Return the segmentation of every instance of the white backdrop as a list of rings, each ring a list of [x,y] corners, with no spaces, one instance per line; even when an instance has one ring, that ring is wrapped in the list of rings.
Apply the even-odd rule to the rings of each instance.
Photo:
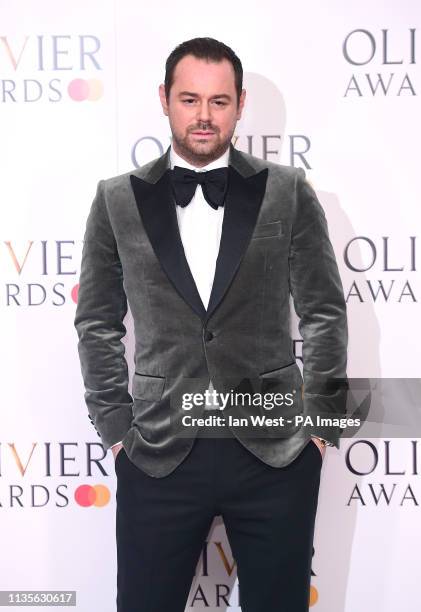
[[[73,324],[84,226],[98,180],[122,173],[159,155],[169,146],[170,130],[158,100],[158,85],[163,82],[165,58],[179,42],[197,36],[212,36],[230,45],[242,59],[247,92],[246,111],[236,130],[236,147],[273,161],[304,167],[325,209],[347,297],[350,334],[349,377],[420,378],[419,303],[421,297],[419,241],[421,184],[419,180],[421,11],[416,1],[382,2],[329,0],[292,2],[272,1],[151,3],[120,0],[1,2],[0,37],[0,240],[2,372],[2,398],[0,418],[0,590],[76,590],[78,612],[115,611],[116,577],[115,524],[115,477],[111,453],[103,459],[102,447],[87,417]],[[311,609],[327,612],[411,612],[419,606],[420,563],[421,445],[418,431],[401,438],[343,438],[340,449],[328,448],[323,465],[314,547]],[[186,610],[238,609],[238,583],[223,525],[216,520],[199,563]],[[133,371],[133,339],[129,312],[126,341],[129,367]]]

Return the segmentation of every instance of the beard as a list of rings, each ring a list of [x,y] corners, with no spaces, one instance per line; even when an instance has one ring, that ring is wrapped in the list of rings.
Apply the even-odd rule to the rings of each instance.
[[[204,166],[220,157],[227,149],[231,142],[235,127],[233,128],[232,133],[228,135],[225,139],[221,139],[219,129],[206,124],[206,127],[200,126],[189,129],[186,134],[182,135],[173,130],[172,133],[172,139],[175,150],[178,154],[191,164],[199,167]],[[201,140],[200,136],[195,136],[191,133],[195,131],[207,131],[215,133],[210,139],[205,138]]]

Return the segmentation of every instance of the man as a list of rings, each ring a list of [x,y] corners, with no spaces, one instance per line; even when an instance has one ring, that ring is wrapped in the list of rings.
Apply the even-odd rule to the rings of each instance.
[[[117,607],[120,612],[183,611],[201,549],[215,515],[222,515],[237,567],[243,612],[300,612],[308,609],[313,535],[324,444],[339,446],[340,427],[318,423],[317,416],[343,416],[347,341],[346,305],[324,213],[302,170],[264,161],[236,150],[230,143],[245,102],[241,62],[229,47],[211,38],[198,38],[180,44],[167,59],[165,80],[158,92],[172,132],[172,144],[164,155],[135,171],[100,182],[86,226],[75,324],[89,415],[106,449],[113,448],[117,478]],[[132,397],[128,392],[128,369],[121,340],[126,331],[122,321],[130,304],[136,339]],[[289,297],[292,293],[303,339],[304,384],[293,354],[289,328]],[[283,417],[282,427],[252,423],[251,415]],[[255,398],[282,396],[280,404],[269,408],[253,403]],[[207,430],[201,417],[223,413],[225,420]],[[240,426],[234,418],[246,416],[253,427]],[[206,397],[202,404],[184,401]],[[294,417],[312,417],[310,424]]]

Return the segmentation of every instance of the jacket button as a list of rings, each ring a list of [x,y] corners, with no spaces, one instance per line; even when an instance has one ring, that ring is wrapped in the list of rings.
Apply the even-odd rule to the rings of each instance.
[[[208,330],[205,330],[204,335],[205,340],[208,341],[212,340],[214,336],[212,332]]]

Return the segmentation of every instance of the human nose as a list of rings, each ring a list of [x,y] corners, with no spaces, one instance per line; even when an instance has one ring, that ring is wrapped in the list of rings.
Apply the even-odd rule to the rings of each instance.
[[[211,113],[207,102],[206,101],[202,101],[200,105],[198,107],[198,113],[197,120],[202,123],[207,123],[211,121]]]

